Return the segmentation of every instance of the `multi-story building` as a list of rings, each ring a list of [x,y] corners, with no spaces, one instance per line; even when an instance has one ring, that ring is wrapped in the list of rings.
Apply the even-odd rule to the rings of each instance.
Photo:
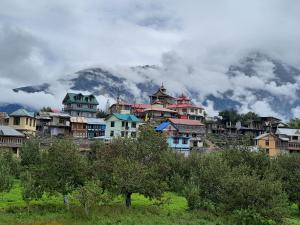
[[[105,135],[106,124],[104,120],[99,118],[87,118],[87,132],[88,138],[104,137]]]
[[[6,126],[0,125],[0,149],[10,149],[15,153],[16,153],[18,157],[19,153],[19,150],[22,145],[22,144],[25,139],[25,135],[22,133],[8,126]]]
[[[84,95],[80,93],[79,94],[71,93],[67,93],[67,94],[63,100],[62,104],[63,102],[64,107],[63,111],[74,117],[81,117],[94,118],[96,117],[98,102],[95,96],[93,95]]]
[[[176,101],[176,103],[171,105],[168,105],[167,108],[170,109],[174,110],[178,112],[181,118],[189,119],[191,120],[195,120],[204,121],[205,117],[205,112],[203,107],[197,106],[193,104],[192,103],[190,98],[182,94],[182,95],[175,99]]]
[[[167,137],[167,141],[169,145],[169,147],[174,149],[178,151],[185,152],[183,153],[188,154],[190,150],[197,150],[203,147],[203,138],[205,134],[205,126],[201,122],[197,120],[181,119],[170,119],[160,124],[156,129],[156,131],[164,133]]]
[[[110,114],[115,113],[130,114],[131,110],[131,107],[132,105],[126,102],[119,97],[118,96],[116,103],[112,104],[109,109],[109,112]]]
[[[71,133],[74,138],[87,138],[87,119],[84,117],[71,117],[70,122],[71,120]]]
[[[37,130],[37,134],[40,136],[52,136],[50,137],[57,136],[69,136],[70,134],[70,115],[65,113],[42,112],[41,112],[36,116],[37,122],[36,128]]]
[[[300,129],[282,128],[278,128],[276,132],[276,135],[278,135],[278,137],[287,139],[288,141],[287,151],[291,153],[300,153]]]
[[[28,136],[35,136],[36,128],[36,121],[34,113],[28,111],[24,109],[20,109],[10,114],[9,122],[9,126],[23,133]]]
[[[141,122],[136,116],[131,114],[127,114],[113,113],[106,120],[106,128],[105,135],[107,139],[110,139],[116,137],[129,137],[136,138],[137,136],[138,128],[141,123]]]
[[[289,143],[289,139],[285,137],[279,136],[272,133],[264,133],[255,138],[255,146],[266,151],[267,154],[272,157],[276,156],[280,154],[285,153],[287,152]]]
[[[156,101],[160,101],[163,105],[165,108],[167,105],[174,104],[175,102],[175,98],[167,94],[167,91],[163,84],[162,84],[158,90],[158,91],[148,97],[150,97],[150,104],[152,104]]]

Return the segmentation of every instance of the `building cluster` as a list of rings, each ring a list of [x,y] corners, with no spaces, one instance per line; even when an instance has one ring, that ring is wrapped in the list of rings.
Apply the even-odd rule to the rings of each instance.
[[[57,137],[71,137],[75,139],[84,139],[101,140],[108,142],[114,138],[119,137],[127,137],[136,138],[138,135],[139,127],[149,123],[157,131],[166,135],[170,147],[182,151],[188,151],[202,147],[205,128],[203,122],[205,118],[205,112],[203,107],[194,105],[191,100],[183,94],[177,97],[170,96],[162,84],[161,87],[151,96],[148,104],[128,104],[118,97],[116,102],[108,108],[106,118],[97,118],[99,103],[94,95],[87,95],[71,93],[67,93],[62,102],[63,106],[63,110],[46,110],[35,113],[29,112],[25,109],[20,109],[8,115],[5,113],[0,113],[0,147],[10,148],[17,152],[20,147],[25,140],[32,137],[48,138]]]
[[[219,118],[209,118],[202,106],[195,105],[189,97],[183,94],[179,96],[175,97],[168,94],[166,89],[163,84],[154,94],[150,95],[149,104],[128,103],[118,97],[115,103],[106,110],[104,118],[98,118],[100,115],[98,108],[99,103],[94,95],[84,95],[80,93],[67,93],[62,102],[63,106],[63,110],[42,110],[41,112],[33,113],[24,109],[20,109],[8,115],[5,113],[0,113],[0,148],[9,148],[17,153],[23,142],[32,137],[38,137],[44,139],[56,137],[71,137],[77,140],[101,140],[105,142],[109,142],[114,138],[119,137],[123,138],[127,137],[134,138],[138,136],[139,128],[147,124],[152,126],[154,130],[165,135],[170,148],[180,151],[187,154],[192,150],[204,150],[204,137],[210,133],[222,136],[229,136],[251,134],[254,138],[254,145],[258,148],[263,148],[268,152],[270,156],[274,156],[282,152],[300,152],[300,130],[288,128],[287,124],[283,123],[280,119],[272,117],[261,117],[257,120],[246,123],[239,121],[234,124],[230,122],[225,123]]]

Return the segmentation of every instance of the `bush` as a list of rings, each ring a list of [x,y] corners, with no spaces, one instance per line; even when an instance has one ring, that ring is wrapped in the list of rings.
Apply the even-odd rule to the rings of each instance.
[[[275,225],[276,223],[275,221],[262,217],[261,215],[257,213],[253,210],[246,209],[242,209],[240,210],[235,210],[233,213],[232,219],[231,220],[231,224],[240,225]]]

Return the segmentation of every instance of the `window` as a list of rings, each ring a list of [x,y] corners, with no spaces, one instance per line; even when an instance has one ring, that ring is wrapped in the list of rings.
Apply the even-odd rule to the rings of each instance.
[[[136,128],[136,122],[132,122],[132,123],[131,127],[134,128]]]
[[[194,108],[192,108],[190,109],[191,113],[194,113]]]
[[[29,119],[30,118],[26,118],[26,125],[28,125]]]
[[[113,121],[111,121],[111,127],[115,127],[115,122]]]
[[[30,117],[30,126],[32,126],[32,119]]]
[[[269,146],[269,140],[266,140],[265,143],[266,146]]]
[[[125,121],[122,121],[122,127],[126,126],[125,125]]]
[[[183,144],[188,144],[188,139],[183,139]]]
[[[125,132],[123,131],[121,131],[121,137],[124,137],[125,136]]]
[[[20,125],[20,117],[14,117],[14,125]]]
[[[179,143],[179,139],[178,138],[174,138],[173,141],[174,144],[178,144]]]
[[[131,136],[132,138],[136,138],[136,132],[131,132]]]
[[[113,137],[114,135],[114,131],[110,131],[110,136]]]
[[[182,112],[185,113],[187,112],[187,109],[182,109]]]
[[[292,140],[296,140],[297,141],[298,140],[298,136],[292,136]]]
[[[77,107],[80,108],[83,106],[81,104],[77,104]]]

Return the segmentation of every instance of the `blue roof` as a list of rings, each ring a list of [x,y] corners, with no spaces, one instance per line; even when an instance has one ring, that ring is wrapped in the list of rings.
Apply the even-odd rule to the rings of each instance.
[[[10,114],[10,116],[19,116],[23,117],[21,116],[26,117],[34,117],[34,113],[33,112],[29,112],[25,109],[18,109],[18,110],[13,112],[13,113]]]
[[[140,121],[136,116],[131,114],[127,114],[113,113],[114,116],[120,120],[127,121],[136,122],[140,122]]]
[[[167,127],[170,123],[171,122],[166,121],[168,122],[164,122],[159,125],[155,130],[157,131],[161,131]]]

